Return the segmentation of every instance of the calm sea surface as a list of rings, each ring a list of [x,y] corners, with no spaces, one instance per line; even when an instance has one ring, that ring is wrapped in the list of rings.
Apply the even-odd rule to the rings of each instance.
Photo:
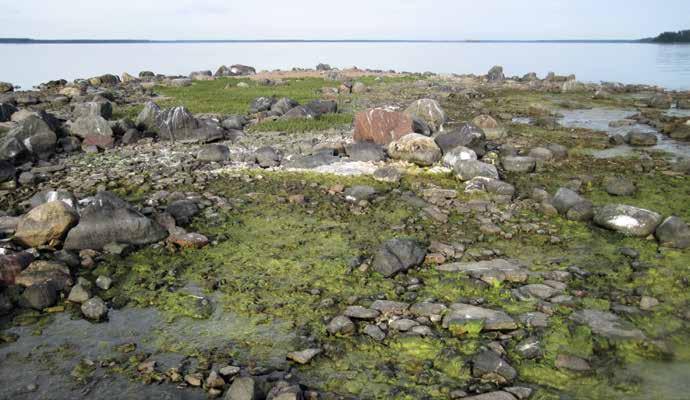
[[[0,81],[8,81],[27,89],[45,81],[62,78],[70,80],[108,73],[120,74],[125,71],[133,74],[146,70],[167,74],[187,74],[192,71],[206,69],[215,70],[218,66],[238,63],[255,66],[257,70],[288,69],[295,67],[313,67],[321,61],[340,68],[353,66],[376,69],[394,69],[398,71],[450,73],[485,73],[492,65],[503,65],[507,75],[522,75],[528,72],[536,72],[542,77],[551,70],[559,74],[576,74],[579,80],[590,82],[610,81],[659,85],[669,89],[690,89],[690,45],[665,45],[622,43],[188,43],[168,44],[42,44],[14,45],[0,44]]]

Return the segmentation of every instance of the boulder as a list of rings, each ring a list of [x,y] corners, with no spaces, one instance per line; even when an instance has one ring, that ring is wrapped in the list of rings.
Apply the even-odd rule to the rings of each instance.
[[[673,99],[671,95],[666,93],[659,93],[654,95],[647,99],[647,103],[649,107],[661,109],[669,109],[672,105]]]
[[[56,287],[50,283],[42,283],[44,284],[39,284],[26,288],[22,294],[22,301],[26,303],[26,305],[37,310],[41,310],[54,305],[58,299]]]
[[[260,167],[265,168],[275,167],[279,165],[282,159],[282,155],[280,151],[274,148],[269,146],[265,146],[260,148],[256,150],[255,155],[255,159],[257,163]]]
[[[287,113],[287,112],[300,104],[296,101],[287,97],[283,97],[276,101],[270,106],[270,110],[278,115],[282,115]]]
[[[79,103],[75,104],[72,113],[75,118],[86,117],[101,117],[107,120],[112,117],[112,104],[108,101],[102,101],[98,102],[93,102]]]
[[[190,73],[189,78],[194,81],[200,81],[213,80],[213,73],[209,70],[205,70],[203,71],[194,71]]]
[[[68,232],[63,248],[76,250],[87,249],[100,249],[107,244],[113,242],[135,245],[143,245],[160,241],[167,236],[166,230],[157,223],[149,219],[137,211],[127,203],[108,192],[101,192],[96,195],[91,203],[82,210],[79,223]]]
[[[554,196],[552,203],[553,205],[560,214],[565,215],[569,209],[577,204],[587,201],[578,194],[572,190],[567,188],[559,188],[559,189]]]
[[[383,145],[387,145],[392,142],[414,131],[413,121],[411,116],[401,112],[391,111],[381,108],[373,108],[356,114],[354,123],[355,127],[354,138],[355,142],[371,142]]]
[[[461,160],[454,165],[454,171],[457,178],[463,181],[468,181],[478,177],[495,179],[499,179],[498,171],[494,165],[475,160]]]
[[[226,129],[231,130],[242,130],[247,122],[246,118],[241,115],[233,115],[227,117],[221,122],[221,126]]]
[[[285,113],[282,117],[282,119],[310,118],[314,118],[319,116],[313,112],[310,108],[303,106],[296,106]]]
[[[608,194],[616,196],[632,196],[636,192],[636,188],[635,184],[630,180],[622,177],[614,176],[605,178],[603,184],[604,184],[604,188]]]
[[[70,130],[72,134],[83,139],[88,137],[97,135],[98,136],[113,137],[113,132],[107,120],[98,115],[87,115],[76,119],[70,126]]]
[[[492,117],[488,115],[479,115],[472,120],[472,124],[473,124],[479,128],[485,133],[486,139],[491,140],[495,140],[503,138],[506,134],[506,130]]]
[[[655,236],[661,245],[675,248],[684,249],[690,247],[690,227],[678,217],[672,216],[665,219],[655,230]]]
[[[492,381],[501,384],[509,383],[517,377],[517,371],[497,353],[491,350],[486,349],[481,351],[472,358],[472,375],[476,378],[480,378],[485,381]]]
[[[615,204],[611,204],[596,208],[594,215],[594,222],[599,226],[619,232],[626,235],[644,237],[649,235],[654,232],[657,227],[661,222],[662,217],[658,214],[648,210],[626,205]]]
[[[218,68],[218,69],[214,75],[217,76],[244,76],[255,75],[256,71],[254,67],[238,64],[228,67],[224,65]]]
[[[332,100],[313,100],[305,106],[315,114],[318,115],[333,113],[336,113],[338,109],[338,105],[336,101]]]
[[[56,290],[65,290],[73,285],[73,281],[68,267],[62,263],[51,261],[38,260],[33,262],[25,269],[21,273],[15,277],[15,284],[26,287],[30,287],[35,285],[47,283],[52,283]]]
[[[15,239],[24,246],[31,247],[36,247],[54,244],[63,238],[70,228],[77,224],[79,218],[75,210],[64,202],[59,200],[55,200],[42,204],[30,211],[20,219],[15,235]]]
[[[82,303],[81,310],[85,317],[91,320],[98,321],[105,319],[108,313],[108,307],[102,299],[97,296],[95,296]]]
[[[0,94],[8,92],[14,91],[14,87],[11,83],[3,82],[0,81]]]
[[[276,99],[273,97],[267,97],[259,97],[254,99],[250,104],[249,113],[256,113],[271,110],[271,107],[276,103]]]
[[[169,214],[174,218],[177,225],[182,226],[189,224],[192,220],[192,218],[198,214],[200,210],[196,202],[192,200],[182,199],[183,200],[178,200],[171,203],[167,206],[166,211]]]
[[[501,161],[504,170],[508,172],[519,173],[526,173],[533,172],[535,168],[536,164],[536,159],[532,157],[518,156],[509,156],[507,157],[503,157]]]
[[[197,159],[202,161],[215,162],[219,162],[228,161],[230,157],[230,151],[228,147],[224,145],[214,144],[209,144],[201,148],[197,154]]]
[[[233,381],[225,395],[223,400],[256,400],[257,396],[254,379],[250,377],[236,377]]]
[[[476,152],[469,148],[462,146],[458,146],[449,151],[444,154],[442,160],[445,167],[453,168],[459,161],[477,160],[477,156]]]
[[[31,264],[34,259],[33,255],[28,252],[17,252],[19,253],[0,255],[0,285],[4,284],[8,286],[16,284],[16,277],[26,268]]]
[[[348,335],[354,333],[356,328],[354,324],[348,317],[340,315],[333,318],[328,324],[326,328],[328,332],[332,335],[338,335],[336,334],[344,335]]]
[[[682,124],[680,125],[679,125],[671,131],[669,135],[672,139],[686,141],[690,141],[690,125],[688,124]]]
[[[655,134],[650,132],[635,131],[631,131],[625,136],[625,140],[629,145],[634,146],[653,146],[657,144],[657,138]]]
[[[473,124],[466,123],[450,132],[438,135],[435,139],[437,144],[441,149],[444,154],[456,147],[463,146],[473,150],[480,156],[485,155],[486,135],[480,128]]]
[[[17,110],[12,104],[0,102],[0,122],[6,122],[11,120],[11,115],[18,111]]]
[[[502,66],[494,66],[488,71],[487,76],[488,81],[493,82],[501,82],[505,80],[505,77]]]
[[[400,272],[404,272],[411,268],[419,265],[423,262],[426,255],[426,250],[418,241],[411,239],[396,238],[384,242],[375,255],[373,262],[373,269],[381,274],[385,277],[391,277]]]
[[[345,147],[346,153],[351,160],[365,162],[374,162],[386,160],[386,154],[382,146],[374,143],[366,142],[361,142],[359,143],[353,143]]]
[[[514,319],[504,312],[460,303],[455,303],[450,306],[450,310],[445,315],[443,321],[443,327],[449,329],[453,332],[458,333],[462,333],[467,332],[470,324],[479,326],[483,331],[506,330],[510,330],[517,329],[517,324]]]
[[[0,138],[0,160],[8,160],[12,161],[20,160],[29,155],[35,156],[41,158],[45,158],[53,154],[57,141],[57,136],[45,120],[36,115],[30,115],[20,122],[19,125],[12,129],[6,134]]]
[[[410,133],[389,144],[388,149],[389,156],[394,159],[404,160],[422,166],[430,166],[441,159],[441,151],[433,139],[416,133]]]
[[[412,103],[405,111],[405,113],[411,116],[416,117],[424,121],[428,125],[432,132],[437,132],[442,130],[443,126],[447,119],[444,111],[436,100],[430,99],[421,99]]]

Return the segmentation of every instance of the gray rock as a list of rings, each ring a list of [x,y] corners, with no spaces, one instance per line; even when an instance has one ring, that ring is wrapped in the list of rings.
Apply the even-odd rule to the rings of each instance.
[[[535,160],[545,162],[550,161],[554,158],[554,154],[550,149],[541,147],[537,147],[530,150],[528,156],[535,159]]]
[[[544,284],[530,284],[522,286],[518,289],[520,293],[524,296],[528,298],[535,299],[533,298],[545,300],[552,297],[560,292],[560,291],[549,286]]]
[[[458,329],[462,331],[464,326],[468,324],[482,323],[482,330],[488,331],[499,330],[512,330],[517,328],[517,324],[509,315],[504,312],[460,303],[456,303],[451,305],[448,313],[444,316],[443,323],[443,327],[452,330]]]
[[[589,201],[585,200],[576,204],[569,208],[566,214],[566,219],[574,221],[591,221],[594,215],[594,209],[593,204]]]
[[[389,328],[399,332],[405,332],[409,331],[415,327],[420,325],[419,322],[404,318],[400,318],[402,319],[397,319],[389,322]]]
[[[100,275],[96,280],[96,286],[101,289],[104,290],[108,290],[112,286],[113,280],[109,277],[102,275]]]
[[[269,111],[273,105],[276,101],[276,99],[272,97],[258,97],[251,102],[249,109],[250,113],[256,113],[265,111]]]
[[[564,354],[558,354],[555,360],[555,364],[556,368],[563,369],[569,369],[567,370],[582,372],[591,370],[589,363],[584,359],[575,356]]]
[[[333,335],[339,334],[342,335],[348,335],[354,333],[355,329],[354,323],[346,316],[341,315],[333,318],[328,324],[326,328],[329,333]]]
[[[371,320],[375,319],[380,315],[379,311],[367,308],[360,306],[348,306],[345,311],[344,315],[351,318],[365,320]]]
[[[607,177],[604,181],[604,187],[607,193],[612,195],[619,196],[632,196],[636,191],[636,187],[634,183],[626,178],[614,176],[615,177]]]
[[[373,269],[381,274],[385,277],[391,277],[400,272],[404,272],[411,268],[419,265],[423,262],[426,255],[426,249],[417,241],[413,239],[408,239],[396,238],[384,242],[375,255],[373,263]]]
[[[243,130],[243,129],[247,122],[245,117],[241,115],[234,115],[226,117],[221,124],[223,128],[230,130]]]
[[[336,113],[338,109],[338,105],[336,101],[332,100],[313,100],[305,106],[311,110],[313,114],[318,115],[333,113]]]
[[[444,264],[436,267],[437,270],[445,272],[463,272],[473,277],[481,279],[488,276],[500,281],[505,280],[516,282],[523,282],[527,280],[527,272],[520,262],[515,260],[497,259],[473,262],[461,262]]]
[[[70,230],[65,240],[64,248],[69,250],[94,249],[100,249],[108,243],[115,242],[136,245],[141,245],[158,242],[168,235],[163,227],[144,216],[133,208],[127,203],[108,192],[100,192],[95,197],[92,203],[82,210],[78,225]]]
[[[459,161],[477,160],[477,155],[475,151],[469,148],[462,146],[458,146],[445,153],[442,159],[443,165],[452,169]]]
[[[55,286],[51,281],[46,283],[40,283],[27,287],[22,294],[22,300],[30,307],[39,310],[52,306],[57,302],[57,291]]]
[[[621,145],[625,143],[626,141],[624,136],[620,134],[614,134],[609,137],[609,143],[613,145]]]
[[[505,80],[505,76],[503,72],[503,67],[501,66],[495,66],[491,68],[487,74],[487,79],[491,82],[501,82]]]
[[[78,118],[71,124],[70,129],[72,134],[83,139],[89,136],[96,135],[109,137],[113,137],[113,132],[107,120],[98,115],[86,115]]]
[[[381,313],[388,316],[393,315],[400,315],[404,314],[406,310],[408,310],[410,306],[408,303],[386,300],[377,300],[371,304],[370,308],[380,312]]]
[[[104,301],[96,296],[82,303],[81,310],[85,317],[92,320],[97,321],[104,320],[107,316],[108,312],[108,308]]]
[[[358,185],[347,188],[344,193],[346,200],[353,202],[358,202],[363,200],[370,201],[379,193],[375,188],[365,185]]]
[[[17,110],[12,104],[0,102],[0,122],[6,122],[11,120],[11,115],[18,111]]]
[[[485,153],[486,141],[486,135],[480,128],[473,124],[469,123],[464,123],[459,127],[447,133],[439,134],[435,139],[437,144],[444,154],[456,147],[463,146],[474,150],[479,156],[483,156]]]
[[[299,105],[297,101],[286,97],[282,97],[276,101],[271,105],[270,110],[278,115],[284,115],[290,110]]]
[[[287,111],[282,117],[282,119],[286,119],[309,118],[314,118],[318,116],[318,114],[315,114],[310,108],[303,106],[296,106]]]
[[[684,249],[690,247],[690,227],[678,217],[672,216],[665,219],[655,230],[655,236],[661,245],[680,249]]]
[[[542,351],[539,339],[536,337],[529,337],[522,340],[516,345],[515,350],[523,357],[529,359],[533,359],[541,356]]]
[[[89,289],[84,286],[80,284],[77,284],[71,289],[67,300],[71,302],[80,304],[85,302],[91,297],[91,293]]]
[[[107,120],[111,118],[113,109],[112,104],[108,101],[92,101],[94,102],[79,103],[75,104],[73,110],[73,115],[75,118],[86,117],[90,117],[94,116],[101,117]]]
[[[376,169],[373,175],[374,179],[381,182],[394,183],[398,183],[403,178],[403,174],[400,170],[393,166],[387,165],[389,166],[384,166]]]
[[[287,358],[300,364],[306,364],[310,362],[314,357],[323,351],[319,348],[310,348],[303,350],[299,351],[291,352],[287,354]]]
[[[225,392],[224,400],[257,400],[256,385],[254,379],[250,377],[238,377],[233,380],[233,382],[226,393]]]
[[[328,165],[338,162],[341,158],[325,153],[316,153],[318,154],[303,156],[290,161],[285,166],[289,168],[306,169],[313,169],[321,166]]]
[[[654,146],[657,142],[657,138],[655,134],[650,132],[633,131],[628,133],[625,137],[625,142],[632,146]]]
[[[636,339],[640,340],[645,339],[645,335],[629,323],[621,320],[619,317],[612,313],[598,310],[587,309],[573,312],[569,318],[579,323],[588,325],[594,333],[610,338],[617,339]]]
[[[568,212],[568,210],[577,204],[587,201],[571,189],[561,187],[563,188],[558,189],[552,201],[553,206],[558,210],[558,212],[564,215]]]
[[[0,160],[18,161],[28,156],[35,156],[41,158],[46,158],[53,154],[57,141],[57,136],[50,127],[43,119],[36,115],[30,115],[16,126],[4,135],[0,137]]]
[[[475,160],[463,160],[455,163],[454,170],[457,178],[463,181],[467,181],[479,177],[495,179],[499,179],[498,171],[494,165]]]
[[[502,159],[502,165],[505,170],[509,172],[520,173],[526,173],[534,171],[536,164],[536,159],[532,157],[514,156],[509,156]]]
[[[482,350],[472,358],[472,375],[477,378],[482,378],[482,380],[492,381],[500,384],[504,384],[513,381],[517,376],[517,371],[497,353],[491,350]]]
[[[549,144],[545,147],[552,153],[554,159],[558,160],[562,160],[567,158],[568,156],[568,151],[567,147],[564,146],[559,144],[551,143],[553,144]]]
[[[266,146],[267,147],[262,147],[256,150],[255,154],[255,158],[260,167],[265,168],[275,167],[279,165],[282,159],[282,155],[279,151],[272,147]]]
[[[345,149],[346,153],[351,160],[365,162],[376,162],[385,160],[386,156],[383,147],[377,144],[369,142],[350,143]]]
[[[407,114],[420,119],[425,122],[432,132],[437,132],[441,130],[447,119],[445,112],[437,101],[432,99],[421,99],[412,103],[405,111]]]
[[[182,226],[189,224],[192,220],[192,218],[198,214],[200,210],[199,207],[195,201],[186,199],[182,199],[173,202],[167,206],[166,211],[169,214],[174,218],[177,225]]]
[[[215,162],[221,162],[228,161],[230,157],[230,152],[228,147],[224,145],[214,144],[208,144],[201,148],[197,154],[197,159],[202,161]]]
[[[626,235],[644,237],[654,232],[657,227],[661,222],[662,216],[651,211],[627,205],[611,204],[596,208],[594,215],[594,222],[599,226],[619,232]]]
[[[377,341],[382,341],[386,338],[386,333],[381,330],[378,326],[371,324],[367,324],[369,325],[366,325],[363,331],[366,335]]]
[[[440,317],[446,312],[447,308],[444,304],[436,303],[425,302],[423,303],[417,303],[412,305],[409,309],[410,313],[415,316],[420,317]]]
[[[503,391],[496,391],[494,392],[484,393],[479,395],[466,397],[462,398],[465,400],[516,400],[516,398],[511,394],[507,392]]]

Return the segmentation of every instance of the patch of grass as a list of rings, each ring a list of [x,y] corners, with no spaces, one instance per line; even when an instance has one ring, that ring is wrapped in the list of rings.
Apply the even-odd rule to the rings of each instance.
[[[210,81],[196,81],[189,87],[166,87],[160,86],[155,89],[157,93],[168,98],[158,102],[161,107],[169,107],[182,105],[188,108],[192,113],[245,114],[249,111],[250,103],[255,99],[262,96],[289,97],[301,104],[305,104],[313,100],[322,98],[320,90],[324,87],[337,87],[340,83],[319,78],[289,79],[285,80],[284,84],[273,86],[266,86],[249,79],[222,78]],[[243,82],[250,87],[237,87],[239,82]]]
[[[321,131],[333,128],[341,128],[345,129],[351,126],[353,122],[353,115],[349,113],[326,114],[315,118],[302,118],[285,120],[281,119],[261,122],[248,128],[248,132],[266,132],[277,131],[291,133]]]
[[[113,109],[112,118],[113,120],[126,118],[131,120],[135,121],[138,115],[141,111],[143,109],[143,105],[137,104],[129,104],[127,105],[115,105]]]

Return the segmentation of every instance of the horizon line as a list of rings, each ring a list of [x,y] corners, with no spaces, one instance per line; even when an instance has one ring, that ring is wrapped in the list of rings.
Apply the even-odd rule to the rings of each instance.
[[[135,44],[158,43],[645,43],[647,39],[301,39],[297,38],[283,39],[270,38],[266,39],[120,39],[43,39],[0,37],[0,44],[86,44],[90,43],[99,44]]]

